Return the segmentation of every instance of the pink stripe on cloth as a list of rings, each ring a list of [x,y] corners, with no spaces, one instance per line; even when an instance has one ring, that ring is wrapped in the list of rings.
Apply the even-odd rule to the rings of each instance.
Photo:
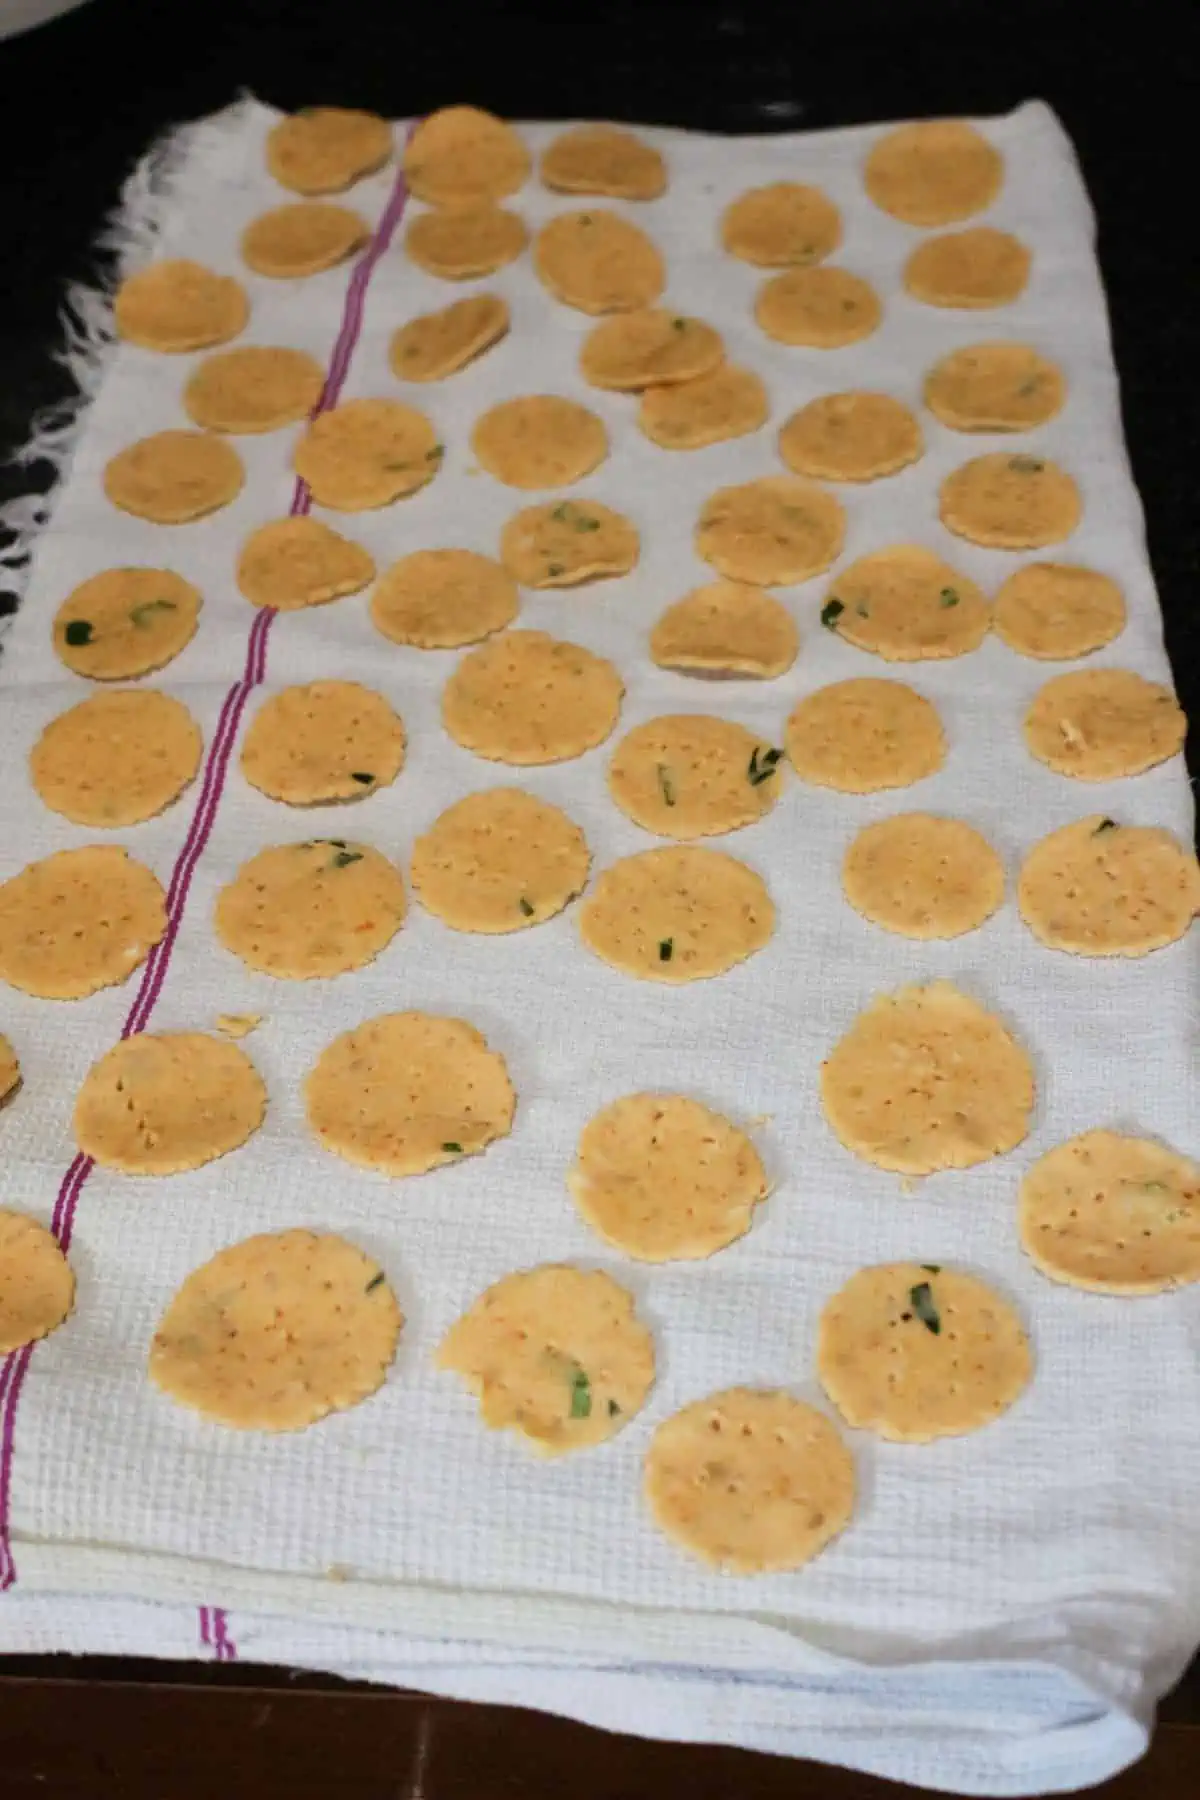
[[[215,823],[246,704],[253,690],[265,680],[270,632],[277,615],[270,608],[258,612],[248,637],[241,675],[226,693],[208,752],[192,817],[173,869],[166,898],[167,925],[163,937],[150,953],[121,1032],[124,1039],[145,1029],[160,997],[183,920],[192,880]],[[368,246],[351,271],[325,384],[312,416],[332,408],[341,396],[362,328],[367,291],[375,268],[390,246],[409,198],[401,169]],[[10,1529],[10,1499],[16,1423],[21,1394],[35,1345],[31,1344],[7,1356],[0,1367],[0,1592],[18,1580]],[[64,1251],[69,1248],[80,1196],[95,1163],[88,1157],[77,1153],[62,1178],[52,1217],[52,1229]],[[237,1651],[222,1608],[199,1608],[200,1641],[223,1661],[236,1660]],[[307,515],[312,505],[308,484],[296,479],[289,515]]]

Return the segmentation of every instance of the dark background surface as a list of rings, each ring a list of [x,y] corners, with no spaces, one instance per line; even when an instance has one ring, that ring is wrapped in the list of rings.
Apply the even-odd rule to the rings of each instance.
[[[1195,228],[1200,7],[1192,0],[1121,7],[1106,25],[1099,9],[1070,0],[790,0],[790,4],[674,4],[651,0],[396,4],[396,0],[96,0],[57,23],[0,46],[0,172],[6,262],[0,277],[0,458],[25,441],[33,415],[68,392],[52,353],[61,339],[56,317],[66,281],[96,277],[95,236],[123,178],[151,139],[170,124],[220,107],[246,88],[279,106],[343,102],[402,117],[462,99],[517,117],[597,116],[732,131],[808,128],[929,114],[1003,111],[1034,95],[1052,103],[1075,141],[1097,212],[1128,436],[1181,699],[1200,718],[1200,506],[1200,339]],[[699,1800],[879,1800],[900,1790],[859,1777],[744,1755],[640,1745],[531,1715],[434,1703],[264,1670],[22,1660],[0,1661],[0,1795],[188,1797],[216,1793],[296,1800],[325,1795],[545,1800],[568,1791],[638,1800],[682,1790]],[[1196,1800],[1200,1778],[1200,1669],[1168,1703],[1152,1760],[1105,1791],[1115,1800]],[[26,490],[38,474],[0,465],[0,499]]]

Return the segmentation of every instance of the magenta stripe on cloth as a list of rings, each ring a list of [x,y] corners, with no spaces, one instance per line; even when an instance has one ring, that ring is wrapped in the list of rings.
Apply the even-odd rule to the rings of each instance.
[[[146,1029],[161,994],[185,912],[192,880],[215,823],[246,704],[254,688],[264,682],[274,610],[264,609],[257,614],[248,637],[241,675],[226,693],[207,755],[192,818],[173,868],[166,899],[167,924],[163,937],[150,953],[121,1032],[122,1039]],[[407,203],[407,190],[401,170],[367,248],[355,264],[347,286],[340,326],[314,416],[334,406],[340,398],[362,328],[367,290],[376,267],[391,244]],[[18,1580],[10,1533],[10,1498],[16,1422],[21,1394],[35,1346],[31,1344],[7,1356],[0,1367],[0,1591]],[[69,1248],[80,1196],[94,1165],[91,1158],[77,1153],[62,1178],[52,1217],[52,1228],[64,1251]],[[199,1607],[200,1641],[221,1661],[235,1660],[238,1653],[222,1608]],[[289,511],[292,516],[307,515],[312,503],[307,485],[297,478]]]

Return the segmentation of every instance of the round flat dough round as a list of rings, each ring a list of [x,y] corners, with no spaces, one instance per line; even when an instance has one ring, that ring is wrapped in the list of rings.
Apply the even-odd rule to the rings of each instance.
[[[197,1169],[243,1145],[263,1123],[267,1098],[265,1084],[245,1052],[227,1039],[194,1032],[136,1034],[122,1040],[92,1065],[75,1101],[74,1132],[79,1148],[102,1167],[134,1175],[164,1176]]]
[[[784,753],[735,722],[705,715],[682,714],[657,717],[633,729],[618,743],[608,767],[608,790],[617,807],[638,825],[659,835],[684,840],[726,833],[765,817],[777,800],[784,772],[779,767]]]
[[[542,228],[535,241],[533,255],[535,271],[548,291],[561,301],[591,316],[649,307],[662,292],[666,280],[664,262],[654,243],[636,226],[615,213],[603,210],[558,214]]]
[[[249,301],[239,282],[185,258],[161,261],[125,278],[114,300],[114,321],[119,337],[145,348],[162,352],[185,353],[214,346],[232,339],[244,329],[249,315]]]
[[[822,396],[789,416],[778,435],[781,459],[797,474],[834,481],[867,482],[892,474],[921,458],[925,447],[920,425],[911,410],[889,395],[861,390]]]
[[[18,1211],[0,1209],[0,1353],[5,1355],[41,1339],[61,1325],[71,1311],[75,1296],[75,1277],[54,1235],[36,1220]]]
[[[720,220],[720,237],[727,253],[759,267],[779,268],[817,263],[837,249],[843,238],[839,209],[817,188],[783,180],[746,191],[727,206]]]
[[[578,645],[539,632],[511,631],[465,655],[443,691],[442,716],[444,727],[455,742],[489,760],[517,765],[544,764],[572,759],[601,744],[615,728],[624,688],[615,665]]]
[[[467,549],[416,550],[393,564],[380,575],[371,598],[371,620],[379,631],[391,641],[426,649],[452,648],[479,641],[512,623],[518,612],[518,593],[510,574],[495,560]]]
[[[319,202],[297,202],[272,209],[256,218],[244,229],[240,244],[242,258],[255,273],[276,279],[303,278],[333,268],[363,247],[370,240],[371,228],[359,214],[341,205]]]
[[[659,197],[667,187],[666,165],[660,153],[633,133],[605,124],[586,124],[568,129],[555,138],[541,157],[540,171],[543,183],[554,191],[593,194],[635,201],[647,201]]]
[[[731,1574],[744,1575],[793,1570],[812,1560],[850,1522],[855,1498],[854,1462],[833,1424],[820,1412],[782,1391],[735,1388],[714,1393],[673,1415],[657,1428],[644,1461],[644,1494],[654,1521],[679,1547],[706,1564]]]
[[[326,979],[364,967],[374,960],[400,929],[405,913],[405,891],[399,871],[381,853],[366,845],[328,839],[268,847],[250,858],[218,895],[214,925],[219,942],[253,969],[274,977],[293,980]]]
[[[296,472],[308,485],[316,503],[341,511],[360,511],[384,506],[423,487],[439,472],[444,451],[427,416],[403,403],[384,399],[356,399],[341,403],[313,419],[295,447],[293,463]]]
[[[0,979],[23,991],[46,999],[77,1000],[125,981],[163,936],[167,924],[164,892],[154,873],[116,846],[89,846],[59,852],[30,864],[0,887]]]
[[[422,382],[441,380],[465,367],[506,335],[510,326],[510,312],[506,301],[498,295],[482,294],[460,300],[439,311],[414,317],[392,336],[388,357],[393,373],[403,380]]]
[[[22,1078],[19,1060],[10,1041],[4,1034],[0,1032],[0,1107],[6,1105],[14,1096],[21,1084]]]
[[[1061,410],[1066,396],[1066,384],[1060,368],[1026,345],[1007,341],[966,346],[950,353],[929,369],[924,386],[925,405],[948,427],[962,431],[1025,431],[1047,422]]]
[[[405,233],[405,249],[410,259],[428,272],[446,280],[470,280],[491,274],[515,260],[525,248],[529,238],[523,220],[513,211],[488,204],[459,209],[429,211],[414,218]]]
[[[194,779],[200,764],[203,736],[189,711],[178,699],[153,690],[123,690],[98,693],[50,721],[33,747],[29,758],[32,784],[48,808],[78,824],[113,828],[145,822],[173,803]]]
[[[507,521],[501,534],[500,559],[511,576],[523,586],[539,589],[571,587],[598,579],[623,576],[636,565],[641,548],[637,529],[627,517],[595,500],[566,500],[527,507]]]
[[[946,739],[934,705],[901,682],[868,678],[839,682],[813,692],[799,703],[786,722],[786,748],[794,770],[803,780],[844,792],[864,794],[909,785],[937,771],[945,761]]]
[[[161,1320],[151,1346],[148,1369],[151,1380],[168,1397],[225,1427],[276,1432],[301,1430],[333,1412],[348,1410],[373,1394],[383,1383],[405,1321],[384,1273],[371,1256],[338,1235],[293,1229],[255,1236],[225,1248],[186,1278]]]
[[[291,611],[322,604],[360,591],[376,576],[374,559],[366,549],[311,516],[301,515],[268,522],[248,536],[239,554],[235,578],[241,592],[254,605],[281,611]]]
[[[864,166],[864,183],[869,197],[879,208],[911,225],[930,227],[954,223],[984,210],[998,195],[1005,175],[1003,158],[980,132],[963,120],[937,119],[905,124],[887,133],[872,147]]]
[[[775,929],[775,909],[762,878],[740,861],[714,850],[689,846],[654,849],[621,859],[603,871],[579,911],[580,934],[587,947],[613,967],[641,979],[676,985],[717,976],[735,967],[766,945]]]
[[[756,299],[754,311],[757,322],[768,337],[788,345],[827,349],[844,347],[871,335],[879,326],[883,312],[877,293],[864,279],[844,269],[831,266],[790,269],[765,281]]]
[[[385,119],[367,111],[334,107],[309,107],[283,118],[267,135],[266,162],[270,174],[285,188],[305,195],[316,196],[343,191],[364,176],[384,166],[394,149],[391,125]]]
[[[956,657],[980,647],[989,627],[989,610],[979,587],[928,549],[914,545],[897,545],[866,555],[844,568],[835,579],[821,610],[822,623],[852,644],[892,662]]]
[[[1164,828],[1122,825],[1097,813],[1051,833],[1036,844],[1022,864],[1018,885],[1019,910],[1025,923],[1041,942],[1051,948],[1089,956],[1140,956],[1179,940],[1187,931],[1200,908],[1200,872],[1195,855]]]
[[[209,356],[196,367],[182,393],[184,409],[195,424],[207,430],[235,434],[266,433],[309,417],[325,386],[325,373],[320,363],[306,352],[278,347],[247,346]]]
[[[912,1176],[971,1167],[1011,1150],[1027,1136],[1035,1097],[1034,1073],[1028,1055],[999,1020],[949,982],[939,981],[878,996],[842,1037],[820,1069],[820,1092],[825,1117],[841,1143],[856,1155],[884,1169]]]
[[[1011,234],[988,227],[975,227],[925,240],[915,247],[905,265],[903,277],[905,289],[919,301],[943,308],[986,309],[1009,304],[1020,296],[1028,282],[1032,259],[1029,249]]]
[[[436,111],[421,122],[403,153],[404,175],[411,194],[432,205],[457,208],[505,197],[517,191],[529,177],[530,155],[514,129],[490,113],[468,106],[452,106]]]
[[[596,1445],[614,1436],[640,1409],[654,1381],[655,1359],[652,1335],[636,1316],[634,1296],[603,1272],[548,1264],[507,1276],[486,1289],[445,1335],[437,1352],[438,1367],[459,1374],[479,1400],[481,1421],[487,1428],[517,1430],[542,1455],[555,1455]]]
[[[1126,613],[1122,590],[1112,578],[1078,565],[1045,562],[1025,564],[1005,580],[996,595],[992,613],[993,630],[1009,647],[1023,655],[1050,660],[1064,660],[1084,656],[1114,640],[1124,629]]]
[[[423,905],[454,930],[492,934],[508,933],[536,925],[558,914],[585,886],[591,856],[582,831],[559,809],[519,789],[499,788],[468,795],[445,810],[413,845],[411,868],[412,887]]]
[[[384,696],[356,682],[322,680],[281,689],[262,704],[246,735],[240,757],[241,772],[252,785],[271,798],[295,807],[357,801],[392,783],[403,765],[406,741],[403,723]]]
[[[53,642],[56,655],[73,672],[96,681],[132,679],[157,670],[173,660],[194,636],[202,603],[200,592],[173,571],[141,567],[109,569],[86,579],[67,596],[54,618]]]
[[[891,1263],[860,1269],[824,1306],[818,1327],[817,1368],[822,1387],[850,1427],[869,1430],[890,1441],[919,1444],[967,1433],[991,1423],[1014,1403],[1031,1380],[1031,1348],[1017,1313],[1003,1297],[977,1277],[938,1265]]]
[[[724,343],[719,333],[704,321],[660,308],[648,308],[603,319],[586,335],[580,354],[580,368],[586,382],[603,389],[629,393],[680,382],[689,382],[718,368],[724,357]]]
[[[918,939],[953,938],[980,927],[998,908],[1004,897],[1004,871],[1000,859],[985,837],[960,820],[915,813],[891,816],[862,828],[849,847],[842,866],[842,885],[848,901],[863,917],[887,930]]]
[[[652,1262],[705,1259],[744,1235],[750,1228],[754,1209],[766,1199],[770,1187],[760,1158],[751,1140],[725,1117],[682,1095],[637,1093],[618,1100],[594,1116],[585,1127],[566,1183],[582,1216],[610,1245],[639,1260]]]
[[[414,1012],[377,1015],[331,1041],[305,1080],[304,1093],[308,1125],[322,1146],[353,1164],[394,1177],[418,1174],[476,1153],[510,1132],[516,1099],[503,1059],[471,1025],[457,1019]]]
[[[1060,675],[1042,686],[1025,715],[1023,730],[1026,746],[1038,760],[1060,773],[1084,780],[1100,781],[1136,775],[1181,752],[1188,721],[1171,689],[1125,669],[1089,669]]]
[[[246,474],[240,456],[227,442],[206,432],[171,429],[140,440],[114,455],[104,467],[103,490],[112,504],[123,511],[157,524],[179,524],[192,521],[228,505],[241,491]]]
[[[985,546],[1013,549],[1036,548],[1061,541],[1074,531],[1082,515],[1082,500],[1074,479],[1050,460],[1026,454],[991,453],[971,460],[946,476],[939,491],[939,517],[954,534]]]
[[[1161,1293],[1200,1280],[1200,1171],[1194,1163],[1153,1141],[1096,1128],[1056,1146],[1032,1165],[1021,1183],[1018,1205],[1018,1231],[1022,1247],[1041,1271],[1054,1280],[1092,1292],[1129,1295]]]
[[[694,539],[698,555],[728,579],[758,586],[789,585],[803,581],[829,567],[841,551],[845,528],[845,512],[840,502],[822,489],[794,475],[768,476],[740,485],[719,489],[703,504]]]
[[[702,678],[773,678],[787,671],[795,661],[799,648],[799,634],[789,611],[772,596],[755,587],[728,581],[718,581],[693,590],[664,611],[650,634],[651,656],[657,665]]]
[[[557,395],[531,395],[500,402],[479,417],[471,434],[471,445],[480,463],[493,477],[509,486],[532,489],[570,485],[595,469],[608,456],[608,436],[601,419],[579,404]]]
[[[643,434],[661,447],[670,450],[694,450],[752,433],[766,423],[769,411],[767,393],[761,378],[752,371],[725,363],[710,372],[686,382],[652,387],[643,393],[636,421]]]

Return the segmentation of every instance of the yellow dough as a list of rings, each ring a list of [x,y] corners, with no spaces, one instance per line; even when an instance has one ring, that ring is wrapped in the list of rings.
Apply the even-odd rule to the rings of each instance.
[[[912,251],[904,268],[904,284],[909,293],[924,303],[944,308],[987,309],[1009,304],[1020,296],[1028,282],[1032,258],[1029,249],[1011,234],[988,227],[976,227],[924,240]]]
[[[733,721],[695,713],[656,717],[631,731],[618,743],[608,768],[608,790],[616,805],[638,825],[659,835],[684,840],[723,834],[764,817],[773,807],[781,789],[783,753]]]
[[[783,180],[744,192],[725,209],[720,222],[721,242],[728,253],[754,265],[774,268],[817,263],[832,253],[842,241],[842,225],[838,208],[817,188]]]
[[[635,392],[690,381],[716,370],[724,359],[724,345],[719,333],[704,321],[662,308],[649,308],[621,313],[601,320],[586,336],[580,354],[580,368],[585,380],[599,388],[622,392]]]
[[[984,837],[962,821],[917,813],[896,815],[863,827],[851,844],[843,861],[842,882],[847,899],[869,921],[902,935],[919,939],[952,938],[980,927],[996,910],[1003,900],[1004,874],[1000,859]]]
[[[556,915],[584,888],[591,857],[582,831],[558,808],[516,788],[496,788],[469,795],[445,810],[413,845],[411,872],[412,885],[421,903],[454,930],[496,934],[526,929]]]
[[[317,201],[286,204],[259,215],[243,231],[240,246],[243,259],[254,272],[275,279],[301,279],[337,266],[365,245],[372,235],[369,225],[358,213],[339,205]]]
[[[925,403],[940,421],[953,429],[970,432],[1025,431],[1047,422],[1063,408],[1067,388],[1061,370],[1026,344],[999,342],[978,344],[955,350],[935,364],[927,375],[924,388]]]
[[[1023,1248],[1040,1270],[1052,1279],[1087,1291],[1128,1295],[1157,1294],[1200,1280],[1200,1169],[1188,1159],[1151,1140],[1095,1128],[1054,1147],[1031,1165],[1020,1186],[1017,1227]]]
[[[922,457],[925,446],[919,423],[910,410],[888,394],[856,391],[826,395],[810,402],[785,421],[778,440],[781,459],[797,474],[834,481],[867,482],[892,474]]]
[[[614,968],[643,980],[678,985],[723,974],[764,947],[774,931],[775,909],[762,878],[740,861],[712,849],[683,846],[650,850],[619,860],[601,873],[579,911],[580,934],[585,945]]]
[[[840,501],[820,488],[793,475],[768,476],[737,486],[719,489],[702,506],[694,540],[698,554],[727,579],[759,586],[790,585],[807,579],[831,565],[842,549],[846,515]]]
[[[1109,577],[1079,565],[1039,562],[1025,564],[1005,580],[996,595],[992,613],[993,629],[1009,647],[1023,655],[1050,660],[1062,660],[1084,656],[1114,640],[1125,629],[1125,605],[1120,587]]]
[[[183,406],[193,422],[207,430],[235,434],[270,432],[309,417],[325,386],[324,368],[308,353],[292,349],[251,346],[215,354],[199,364],[184,387]]]
[[[817,1367],[822,1387],[849,1425],[901,1443],[924,1443],[970,1432],[994,1421],[1015,1402],[1030,1380],[1033,1365],[1028,1340],[1015,1309],[992,1288],[972,1275],[938,1265],[894,1262],[861,1269],[825,1304],[819,1323]]]
[[[202,431],[166,430],[138,441],[114,455],[104,467],[103,489],[110,502],[121,510],[157,524],[180,524],[192,521],[228,505],[241,491],[246,474],[239,454],[224,440]]]
[[[999,1020],[949,982],[939,981],[878,996],[832,1050],[820,1071],[821,1102],[828,1123],[847,1150],[882,1168],[910,1176],[971,1167],[1012,1149],[1027,1136],[1036,1092],[1030,1058]]]
[[[1010,549],[1037,548],[1061,541],[1074,531],[1082,515],[1082,500],[1074,479],[1050,460],[1026,454],[991,453],[969,461],[944,478],[939,494],[939,517],[954,534],[985,546]]]
[[[655,1361],[652,1335],[636,1316],[634,1297],[604,1272],[548,1264],[505,1277],[484,1291],[444,1337],[436,1355],[439,1368],[459,1374],[479,1400],[481,1420],[487,1428],[516,1430],[542,1455],[557,1455],[598,1444],[615,1435],[641,1408],[654,1380]]]
[[[588,1120],[566,1183],[582,1216],[610,1245],[641,1261],[706,1259],[750,1230],[754,1209],[766,1199],[769,1189],[761,1159],[749,1138],[725,1117],[682,1095],[641,1093],[619,1099]]]
[[[370,614],[375,627],[390,641],[426,649],[452,648],[477,642],[511,624],[518,612],[518,593],[509,573],[489,557],[464,549],[416,550],[381,573],[371,598]]]
[[[363,967],[374,960],[400,929],[405,915],[405,890],[398,870],[381,853],[366,845],[328,839],[264,848],[242,865],[231,883],[220,890],[214,914],[217,940],[253,969],[278,978],[297,980],[328,978]]]
[[[47,1336],[63,1323],[71,1311],[75,1296],[75,1277],[54,1235],[36,1220],[15,1210],[0,1210],[0,1353],[5,1355]]]
[[[488,204],[468,208],[430,211],[415,217],[405,233],[405,249],[410,259],[431,274],[449,280],[469,280],[492,274],[517,258],[529,240],[523,220],[513,211]]]
[[[523,509],[506,522],[501,535],[500,558],[512,578],[525,586],[537,589],[573,587],[585,582],[624,575],[636,565],[640,550],[639,532],[628,518],[599,502],[581,499],[550,502]]]
[[[542,764],[572,759],[599,745],[611,734],[619,714],[624,685],[614,665],[580,646],[534,631],[508,631],[465,656],[443,690],[442,717],[445,728],[455,742],[489,760],[518,765]]]
[[[595,469],[608,456],[608,436],[601,419],[577,403],[557,395],[530,395],[502,401],[479,417],[471,434],[471,445],[481,465],[500,482],[525,490],[570,485]]]
[[[412,1012],[379,1015],[340,1035],[328,1045],[305,1080],[304,1093],[307,1121],[319,1144],[355,1165],[394,1177],[418,1174],[479,1152],[510,1131],[516,1099],[502,1056],[488,1047],[482,1035],[463,1020]]]
[[[895,545],[863,557],[843,568],[832,584],[821,610],[821,623],[849,642],[888,661],[908,661],[957,657],[978,648],[987,633],[990,615],[984,597],[976,585],[928,549],[914,545]]]
[[[32,785],[48,807],[77,824],[113,828],[145,822],[174,802],[194,779],[200,764],[202,737],[193,717],[178,699],[152,690],[120,690],[96,694],[49,722],[29,755]]]
[[[644,1464],[644,1494],[652,1517],[663,1532],[690,1555],[721,1571],[742,1576],[795,1569],[812,1560],[850,1522],[855,1500],[854,1464],[834,1425],[819,1411],[780,1390],[733,1388],[709,1395],[668,1418],[654,1433]]]
[[[118,846],[90,846],[58,852],[31,864],[0,886],[0,979],[25,992],[45,999],[74,1000],[124,982],[162,937],[166,927],[165,895],[156,875]]]
[[[803,780],[844,792],[862,794],[907,786],[937,771],[945,761],[946,741],[939,717],[932,704],[904,683],[868,678],[840,682],[815,691],[799,703],[788,719],[785,743],[793,768]]]
[[[304,195],[321,195],[342,191],[388,161],[394,149],[391,126],[386,120],[370,112],[334,107],[308,107],[283,118],[268,134],[266,146],[267,169],[281,185]]]
[[[938,119],[907,124],[890,131],[873,146],[864,165],[864,181],[869,198],[883,210],[909,224],[923,227],[942,226],[970,217],[988,207],[999,193],[1004,177],[1003,157],[974,127],[959,119]]]
[[[163,260],[125,278],[114,300],[114,320],[118,336],[141,347],[168,353],[185,353],[224,343],[244,330],[249,314],[249,304],[243,287],[231,277],[220,275],[188,259]]]
[[[243,545],[237,562],[236,578],[239,589],[253,605],[287,612],[321,604],[361,591],[375,576],[375,563],[369,552],[318,520],[302,515],[269,522],[253,532]]]
[[[240,758],[241,772],[252,785],[271,798],[293,806],[336,804],[363,799],[394,781],[404,762],[405,726],[384,696],[356,682],[325,680],[283,688],[264,702],[246,734]]]
[[[815,267],[790,269],[768,280],[761,288],[755,304],[755,318],[767,337],[788,345],[830,350],[852,344],[872,334],[879,326],[883,312],[877,293],[864,279],[844,269],[826,265]]]
[[[542,283],[555,298],[583,312],[594,315],[648,308],[659,296],[665,283],[665,267],[657,247],[640,229],[616,213],[602,209],[558,214],[540,230],[533,248],[534,269]]]
[[[629,131],[603,124],[586,124],[570,128],[556,137],[541,157],[540,172],[544,184],[555,191],[594,194],[636,201],[654,200],[666,190],[667,178],[665,163],[659,152]]]
[[[416,197],[432,205],[457,208],[506,197],[520,189],[530,173],[530,157],[517,132],[494,115],[471,106],[452,106],[435,111],[423,120],[404,151],[403,166],[408,188]]]
[[[54,619],[53,642],[58,658],[76,673],[96,681],[133,679],[156,670],[173,660],[194,636],[202,603],[198,590],[174,572],[152,568],[116,568],[89,577],[67,596]]]
[[[266,1109],[266,1088],[252,1062],[236,1044],[200,1032],[139,1033],[122,1040],[92,1065],[75,1101],[74,1130],[79,1149],[103,1167],[132,1175],[164,1176],[197,1169],[243,1145],[261,1125]]]
[[[399,402],[382,399],[356,399],[340,403],[313,420],[296,445],[292,462],[296,472],[309,486],[314,501],[335,510],[356,512],[384,506],[423,487],[438,473],[444,452],[426,415]]]
[[[799,648],[799,635],[792,616],[781,603],[762,589],[730,581],[718,581],[693,590],[662,613],[650,636],[651,656],[657,665],[701,678],[720,679],[743,677],[771,679],[787,671],[795,661]]]
[[[365,1400],[384,1383],[404,1321],[386,1275],[372,1257],[338,1235],[293,1229],[252,1237],[225,1248],[186,1278],[161,1320],[151,1346],[148,1369],[151,1381],[169,1398],[228,1428],[277,1432],[301,1430],[334,1411],[346,1410]]]
[[[1026,714],[1022,728],[1026,745],[1037,759],[1058,772],[1082,780],[1104,781],[1138,774],[1182,751],[1188,722],[1172,690],[1130,671],[1105,668],[1073,672],[1052,679],[1039,690]]]
[[[766,390],[760,378],[752,371],[724,363],[711,372],[686,382],[648,388],[643,394],[637,417],[639,429],[660,447],[673,450],[694,450],[746,435],[760,428],[767,420],[769,409]]]
[[[0,1032],[0,1110],[14,1098],[22,1083],[22,1074],[19,1060],[9,1040],[4,1034]]]
[[[1019,912],[1035,936],[1048,947],[1087,956],[1139,956],[1177,941],[1186,933],[1200,908],[1200,872],[1195,855],[1164,828],[1125,825],[1097,813],[1051,833],[1034,846],[1021,867],[1018,886]]]
[[[468,365],[507,334],[511,322],[508,304],[501,296],[484,294],[462,299],[435,313],[418,315],[396,331],[391,340],[389,355],[390,367],[400,379],[421,382],[441,380]]]

